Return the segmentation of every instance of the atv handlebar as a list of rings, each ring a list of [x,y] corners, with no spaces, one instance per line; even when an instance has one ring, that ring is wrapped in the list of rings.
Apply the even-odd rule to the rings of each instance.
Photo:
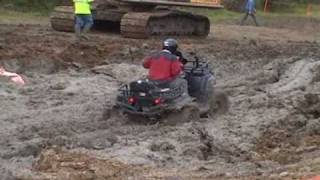
[[[195,59],[193,60],[189,60],[184,58],[184,59],[186,62],[187,63],[192,63],[197,67],[198,67],[200,63],[204,63],[206,62],[202,60],[197,56],[192,57]]]
[[[194,60],[193,61],[187,60],[187,62],[184,66],[184,72],[189,72],[193,74],[195,73],[196,74],[203,74],[205,70],[206,71],[210,70],[209,71],[213,74],[213,72],[209,69],[209,65],[208,62],[201,60],[198,56],[194,56]]]
[[[201,66],[203,67],[204,64],[205,67],[209,67],[208,64],[208,62],[201,60],[198,56],[194,56],[194,60],[189,60],[185,59],[186,63],[186,64],[191,63],[192,63],[193,67],[193,68],[197,68]]]

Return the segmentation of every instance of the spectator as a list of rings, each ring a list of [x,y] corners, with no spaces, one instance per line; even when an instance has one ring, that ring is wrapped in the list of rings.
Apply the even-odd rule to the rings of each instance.
[[[255,0],[247,0],[246,3],[245,7],[246,13],[246,14],[243,18],[240,25],[243,25],[246,20],[247,20],[248,16],[251,16],[253,19],[256,25],[256,26],[260,26],[259,25],[256,18],[255,13],[256,15],[256,9]]]
[[[93,20],[91,12],[91,2],[92,4],[93,0],[73,0],[75,9],[75,15],[76,19],[75,24],[75,32],[77,40],[79,40],[82,38],[88,40],[88,38],[86,35],[86,34],[91,28],[93,24]]]

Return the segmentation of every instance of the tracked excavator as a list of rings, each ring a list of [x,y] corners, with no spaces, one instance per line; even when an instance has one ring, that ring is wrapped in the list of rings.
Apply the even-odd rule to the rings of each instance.
[[[95,0],[92,9],[93,16],[95,24],[93,28],[100,29],[111,29],[120,32],[122,36],[130,38],[147,38],[151,36],[161,36],[170,35],[178,36],[182,35],[206,37],[210,31],[210,22],[208,17],[181,10],[177,10],[176,7],[180,6],[185,7],[202,8],[219,9],[223,8],[219,0]],[[74,13],[72,0],[62,0],[60,4],[55,8],[51,16],[51,22],[52,28],[58,31],[72,32],[74,29]]]

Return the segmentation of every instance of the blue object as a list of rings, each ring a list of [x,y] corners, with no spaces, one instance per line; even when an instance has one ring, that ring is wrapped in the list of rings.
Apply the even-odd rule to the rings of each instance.
[[[77,14],[76,17],[76,28],[81,29],[82,29],[87,26],[87,27],[91,27],[93,24],[93,19],[91,15],[81,15]]]
[[[246,7],[247,13],[252,14],[255,12],[255,1],[253,0],[247,0]]]

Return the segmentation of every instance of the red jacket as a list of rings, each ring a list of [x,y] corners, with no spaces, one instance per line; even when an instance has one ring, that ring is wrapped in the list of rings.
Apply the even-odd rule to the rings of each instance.
[[[182,64],[179,60],[178,57],[172,54],[168,51],[164,50],[152,55],[145,58],[143,62],[143,66],[148,69],[149,69],[149,73],[148,78],[152,80],[171,80],[173,79],[181,73],[183,65]]]

